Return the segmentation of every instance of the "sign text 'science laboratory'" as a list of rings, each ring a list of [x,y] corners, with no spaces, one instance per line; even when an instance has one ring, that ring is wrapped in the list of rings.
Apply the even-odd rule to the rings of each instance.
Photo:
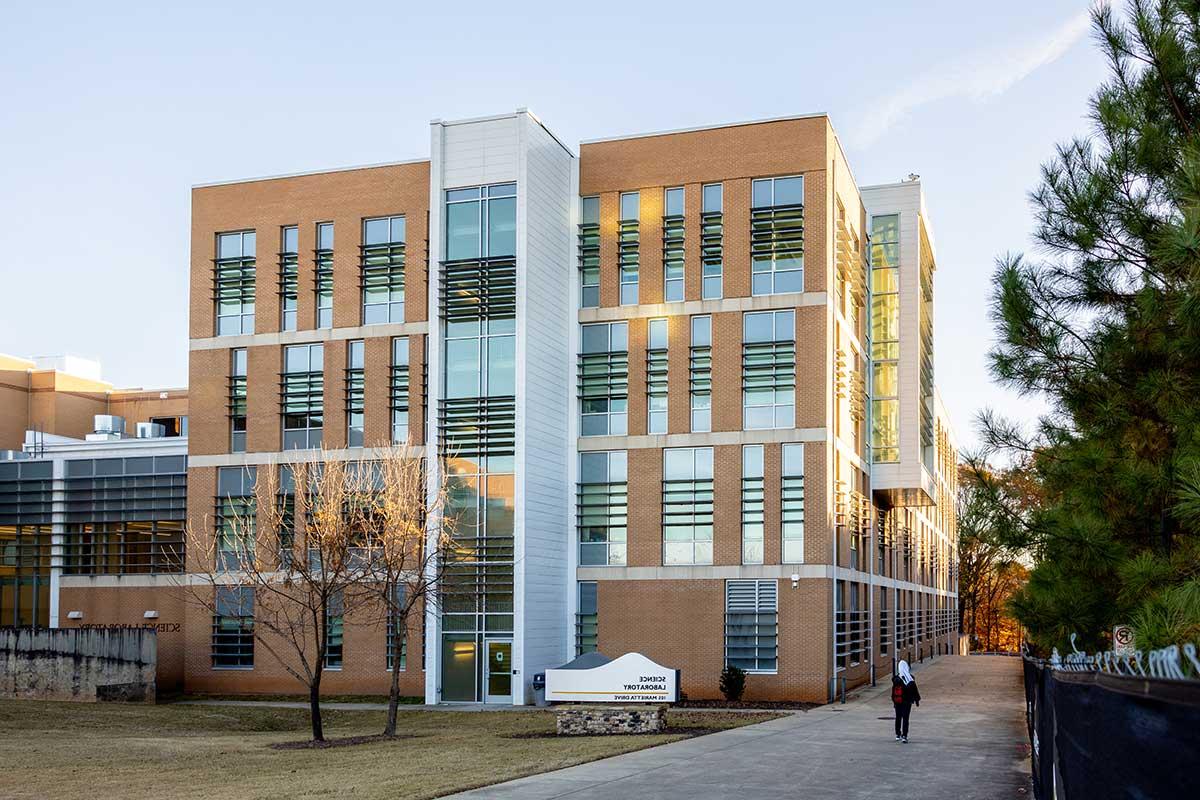
[[[679,678],[677,670],[660,665],[639,653],[629,653],[611,661],[588,668],[581,668],[571,663],[562,668],[546,670],[546,700],[550,702],[579,702],[660,703],[677,701]]]

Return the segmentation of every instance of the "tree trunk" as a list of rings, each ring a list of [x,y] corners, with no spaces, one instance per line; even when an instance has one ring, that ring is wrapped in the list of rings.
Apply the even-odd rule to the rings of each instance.
[[[388,706],[386,723],[384,735],[390,737],[395,736],[398,715],[400,668],[399,657],[402,650],[403,632],[406,627],[406,620],[398,620],[392,634],[392,644],[393,660],[390,681]]]
[[[313,682],[310,686],[310,716],[312,732],[312,740],[318,742],[324,741],[322,720],[319,696],[321,673],[318,671]]]

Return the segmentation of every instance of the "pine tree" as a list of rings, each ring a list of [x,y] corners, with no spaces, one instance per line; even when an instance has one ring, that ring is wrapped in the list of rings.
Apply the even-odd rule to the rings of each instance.
[[[1030,433],[988,414],[982,420],[986,452],[1014,452],[1040,490],[1034,508],[1018,509],[991,475],[993,496],[1006,521],[1008,545],[1028,549],[1036,564],[1025,587],[1013,600],[1012,609],[1037,647],[1064,646],[1073,631],[1089,649],[1107,646],[1106,633],[1114,623],[1139,620],[1138,645],[1161,646],[1169,637],[1200,633],[1200,548],[1196,539],[1200,526],[1200,3],[1195,0],[1132,1],[1123,15],[1104,4],[1092,12],[1096,41],[1108,60],[1109,76],[1090,99],[1091,134],[1060,145],[1032,196],[1044,259],[1033,261],[1019,255],[1002,258],[995,273],[992,312],[1000,338],[990,357],[992,374],[1003,384],[1047,399],[1050,409]]]

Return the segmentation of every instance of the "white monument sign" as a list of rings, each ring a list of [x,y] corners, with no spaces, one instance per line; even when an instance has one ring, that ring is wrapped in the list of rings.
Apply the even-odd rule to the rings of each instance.
[[[546,671],[546,700],[550,702],[586,702],[653,703],[674,702],[678,701],[678,671],[658,664],[639,653],[630,653],[591,669],[550,669]]]

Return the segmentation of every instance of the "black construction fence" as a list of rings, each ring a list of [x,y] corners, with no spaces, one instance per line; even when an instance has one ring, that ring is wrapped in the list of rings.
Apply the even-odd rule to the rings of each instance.
[[[1034,793],[1036,800],[1103,800],[1107,798],[1135,798],[1139,800],[1180,800],[1200,797],[1200,680],[1184,678],[1166,679],[1143,673],[1141,662],[1124,661],[1126,672],[1080,668],[1078,664],[1065,667],[1025,656],[1024,677]]]

